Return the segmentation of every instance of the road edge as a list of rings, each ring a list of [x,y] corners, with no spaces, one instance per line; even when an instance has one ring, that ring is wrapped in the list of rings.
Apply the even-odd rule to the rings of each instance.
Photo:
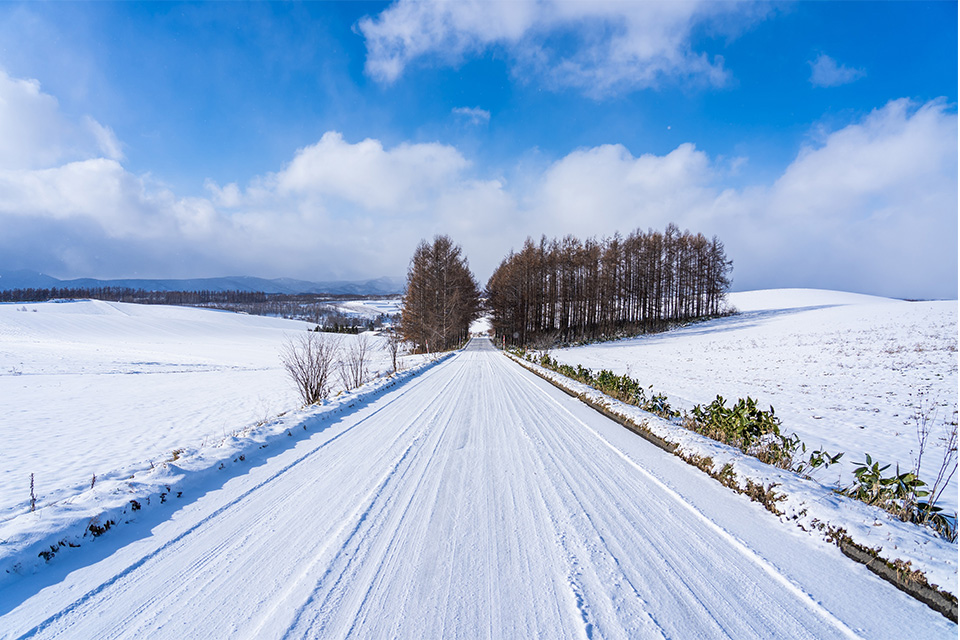
[[[839,514],[823,513],[822,493],[828,492],[839,499],[832,504],[862,512],[863,507],[877,511],[873,514],[874,526],[906,525],[883,511],[835,494],[815,481],[792,474],[794,480],[816,486],[816,496],[810,496],[808,491],[798,491],[796,483],[770,482],[770,476],[782,476],[787,472],[771,467],[767,473],[754,474],[749,471],[757,465],[767,466],[733,448],[684,429],[681,438],[671,438],[671,431],[682,428],[632,406],[614,399],[590,387],[506,352],[501,353],[527,370],[668,453],[699,469],[725,486],[761,504],[783,522],[789,521],[808,533],[816,532],[821,539],[836,545],[847,558],[864,565],[873,573],[956,624],[958,620],[957,595],[930,582],[927,576],[932,571],[921,558],[884,557],[884,547],[875,548],[875,536],[859,541],[854,537],[858,532]],[[918,544],[926,546],[934,536],[908,530],[924,539]],[[650,425],[664,423],[668,428],[654,431]],[[808,518],[810,508],[815,505],[818,517]],[[718,462],[718,447],[727,454]],[[780,506],[794,507],[784,512]],[[956,581],[956,564],[954,564],[954,585]],[[699,447],[690,445],[700,439]],[[705,449],[714,455],[703,455]],[[790,505],[780,505],[789,499]],[[956,548],[951,552],[956,559]]]
[[[117,526],[135,521],[139,512],[150,510],[172,503],[211,474],[228,470],[225,478],[244,473],[250,465],[266,455],[275,455],[278,445],[288,447],[319,432],[316,425],[347,413],[362,403],[368,402],[421,375],[460,352],[450,351],[439,355],[434,359],[408,369],[377,378],[348,393],[291,412],[246,431],[241,437],[229,436],[218,446],[190,450],[176,449],[170,459],[121,479],[100,481],[96,486],[63,500],[17,516],[0,524],[0,588],[5,588],[19,576],[36,573],[63,551],[80,547],[95,540]]]

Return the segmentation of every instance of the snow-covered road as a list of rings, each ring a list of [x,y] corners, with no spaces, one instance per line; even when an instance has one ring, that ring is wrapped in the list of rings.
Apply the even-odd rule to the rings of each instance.
[[[492,638],[842,638],[956,637],[958,627],[843,557],[837,549],[803,533],[535,377],[477,338],[464,352],[348,414],[338,416],[313,435],[235,476],[215,476],[205,490],[173,502],[174,511],[157,509],[79,549],[65,551],[40,572],[8,583],[0,593],[0,633],[3,637]]]

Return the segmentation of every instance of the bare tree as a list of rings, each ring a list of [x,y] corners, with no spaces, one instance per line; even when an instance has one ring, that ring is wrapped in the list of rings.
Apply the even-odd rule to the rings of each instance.
[[[344,387],[347,391],[360,386],[366,381],[368,375],[367,364],[369,355],[372,349],[372,345],[367,334],[358,334],[355,339],[351,340],[340,363],[339,372]]]
[[[537,245],[529,238],[518,253],[511,252],[495,270],[487,285],[487,304],[491,312],[494,332],[509,342],[528,345],[550,339],[566,341],[659,330],[672,323],[719,313],[729,284],[731,265],[719,240],[683,231],[671,223],[663,233],[637,230],[624,237],[617,234],[610,238],[580,240],[572,236],[550,241],[543,237]]]
[[[316,332],[304,332],[288,339],[281,348],[280,358],[284,367],[305,404],[312,404],[326,398],[329,393],[334,369],[340,350],[340,338]]]
[[[394,372],[398,371],[398,360],[402,344],[404,343],[402,336],[395,330],[391,329],[386,335],[386,347],[389,354],[390,354],[392,366]]]

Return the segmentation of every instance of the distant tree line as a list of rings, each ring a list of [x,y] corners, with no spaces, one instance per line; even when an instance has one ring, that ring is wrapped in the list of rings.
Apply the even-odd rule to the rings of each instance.
[[[268,300],[268,294],[260,292],[234,291],[152,291],[120,287],[95,287],[93,288],[25,288],[0,291],[0,302],[39,302],[60,299],[88,299],[145,304],[156,304],[186,306],[196,306],[220,303],[227,304],[250,304],[263,303]]]
[[[258,315],[304,320],[332,330],[353,333],[362,330],[377,328],[392,320],[390,316],[381,313],[376,319],[346,314],[333,303],[339,300],[378,299],[382,296],[369,296],[318,294],[269,294],[261,292],[235,291],[154,291],[117,287],[97,287],[93,288],[25,288],[0,291],[0,302],[39,302],[62,299],[89,299],[128,303],[204,307]]]
[[[470,323],[480,314],[480,297],[478,285],[461,250],[448,236],[439,235],[434,238],[433,243],[421,242],[416,249],[409,268],[401,318],[401,332],[404,338],[414,344],[417,350],[426,351],[450,350],[468,339]]]
[[[610,238],[581,240],[572,236],[550,240],[543,236],[538,245],[528,238],[521,250],[506,256],[487,283],[487,306],[491,312],[494,331],[509,343],[526,345],[537,342],[571,341],[661,330],[673,323],[720,314],[733,263],[726,258],[723,244],[717,239],[682,231],[670,223],[664,232],[635,230],[624,238],[617,234]]]

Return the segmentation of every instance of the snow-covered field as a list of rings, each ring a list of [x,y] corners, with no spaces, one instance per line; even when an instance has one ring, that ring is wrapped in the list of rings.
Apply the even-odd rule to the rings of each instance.
[[[210,447],[235,433],[282,412],[298,407],[300,402],[281,365],[279,350],[287,337],[313,326],[302,322],[191,308],[124,304],[88,300],[31,304],[0,304],[0,444],[3,453],[0,468],[0,522],[30,509],[30,477],[33,473],[38,507],[63,500],[89,488],[95,474],[98,482],[127,476],[171,457],[174,449]],[[371,373],[390,369],[386,351],[374,352]],[[345,342],[356,338],[342,335]]]
[[[382,314],[390,316],[400,313],[402,308],[402,297],[394,297],[393,298],[371,299],[361,299],[330,302],[329,304],[336,307],[346,314],[349,315],[374,319]]]
[[[39,572],[12,572],[0,585],[0,637],[71,638],[159,637],[338,638],[957,638],[957,625],[843,556],[837,547],[777,517],[528,372],[493,349],[488,339],[477,339],[463,351],[331,417],[298,411],[282,419],[296,437],[280,436],[237,463],[182,481],[183,494],[122,515],[131,522],[94,540],[84,536],[78,549],[64,549]],[[946,556],[953,569],[946,577],[955,584],[955,547]]]
[[[659,334],[556,351],[553,355],[562,362],[625,373],[667,395],[675,406],[686,408],[711,402],[718,394],[730,401],[749,396],[774,407],[787,433],[796,432],[811,449],[822,447],[833,453],[845,452],[842,469],[830,468],[820,481],[848,483],[850,470],[868,454],[885,464],[900,465],[902,470],[912,469],[918,451],[917,426],[925,419],[933,428],[923,460],[922,477],[932,481],[943,457],[942,434],[956,419],[958,382],[957,302],[909,302],[831,291],[785,289],[730,294],[729,298],[740,314]],[[955,476],[941,497],[941,505],[950,513],[957,510],[957,480]]]

